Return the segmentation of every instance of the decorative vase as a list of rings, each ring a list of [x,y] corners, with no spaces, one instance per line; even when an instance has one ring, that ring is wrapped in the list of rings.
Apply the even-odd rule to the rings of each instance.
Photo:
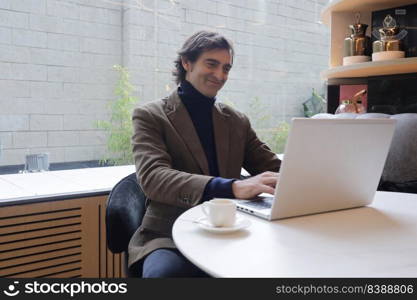
[[[407,30],[400,30],[396,23],[395,19],[390,16],[392,15],[387,15],[383,22],[383,27],[378,30],[374,30],[373,34],[378,40],[374,41],[372,46],[373,50],[372,59],[374,61],[387,60],[401,58],[405,57],[405,52],[403,51],[402,42],[401,40],[407,35]]]
[[[344,50],[343,65],[348,65],[368,61],[370,60],[370,37],[366,36],[367,24],[360,23],[360,15],[358,12],[355,16],[356,20],[355,24],[348,26],[351,32],[349,37],[345,38],[344,43]]]

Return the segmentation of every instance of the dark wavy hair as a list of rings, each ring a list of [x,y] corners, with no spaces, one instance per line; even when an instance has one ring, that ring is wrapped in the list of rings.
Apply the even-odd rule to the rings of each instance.
[[[234,51],[232,43],[228,39],[216,32],[206,31],[202,30],[195,33],[186,40],[182,47],[178,52],[177,59],[174,61],[175,67],[174,71],[172,73],[177,84],[181,83],[185,79],[186,71],[183,67],[181,59],[184,59],[193,63],[198,59],[203,52],[215,49],[225,49],[230,51],[233,62]]]

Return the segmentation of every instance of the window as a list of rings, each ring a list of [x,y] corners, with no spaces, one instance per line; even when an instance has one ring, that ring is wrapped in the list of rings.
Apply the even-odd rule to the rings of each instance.
[[[210,29],[222,33],[234,43],[236,55],[229,80],[216,98],[248,114],[257,131],[275,151],[279,152],[285,140],[286,123],[292,116],[303,116],[303,102],[310,97],[313,89],[322,92],[323,86],[319,73],[328,66],[329,31],[327,27],[319,23],[319,15],[327,0],[225,0],[30,0],[22,1],[4,0],[0,5],[0,174],[19,172],[25,168],[42,165],[47,160],[50,170],[98,166],[101,159],[117,154],[107,153],[108,132],[97,126],[97,120],[108,120],[112,112],[108,105],[118,98],[115,91],[121,72],[112,66],[121,65],[129,72],[129,81],[135,89],[130,93],[140,104],[163,97],[176,87],[171,74],[176,52],[188,36],[200,29]]]

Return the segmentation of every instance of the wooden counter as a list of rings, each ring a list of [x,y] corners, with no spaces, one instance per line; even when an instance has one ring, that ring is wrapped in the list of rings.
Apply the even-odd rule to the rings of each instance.
[[[114,255],[107,249],[106,242],[105,217],[105,206],[108,194],[114,185],[122,178],[134,172],[134,166],[96,168],[36,173],[5,175],[0,175],[0,277],[75,277],[106,278],[123,277],[123,255]]]

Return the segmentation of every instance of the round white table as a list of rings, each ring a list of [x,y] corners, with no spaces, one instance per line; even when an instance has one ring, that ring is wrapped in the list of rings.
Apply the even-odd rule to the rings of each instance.
[[[173,227],[173,238],[179,250],[193,263],[209,274],[215,277],[417,277],[417,194],[377,192],[373,204],[365,207],[272,221],[264,220],[238,211],[238,214],[250,220],[251,224],[247,229],[225,234],[219,234],[206,231],[193,221],[203,216],[200,205],[188,210],[179,217]]]

